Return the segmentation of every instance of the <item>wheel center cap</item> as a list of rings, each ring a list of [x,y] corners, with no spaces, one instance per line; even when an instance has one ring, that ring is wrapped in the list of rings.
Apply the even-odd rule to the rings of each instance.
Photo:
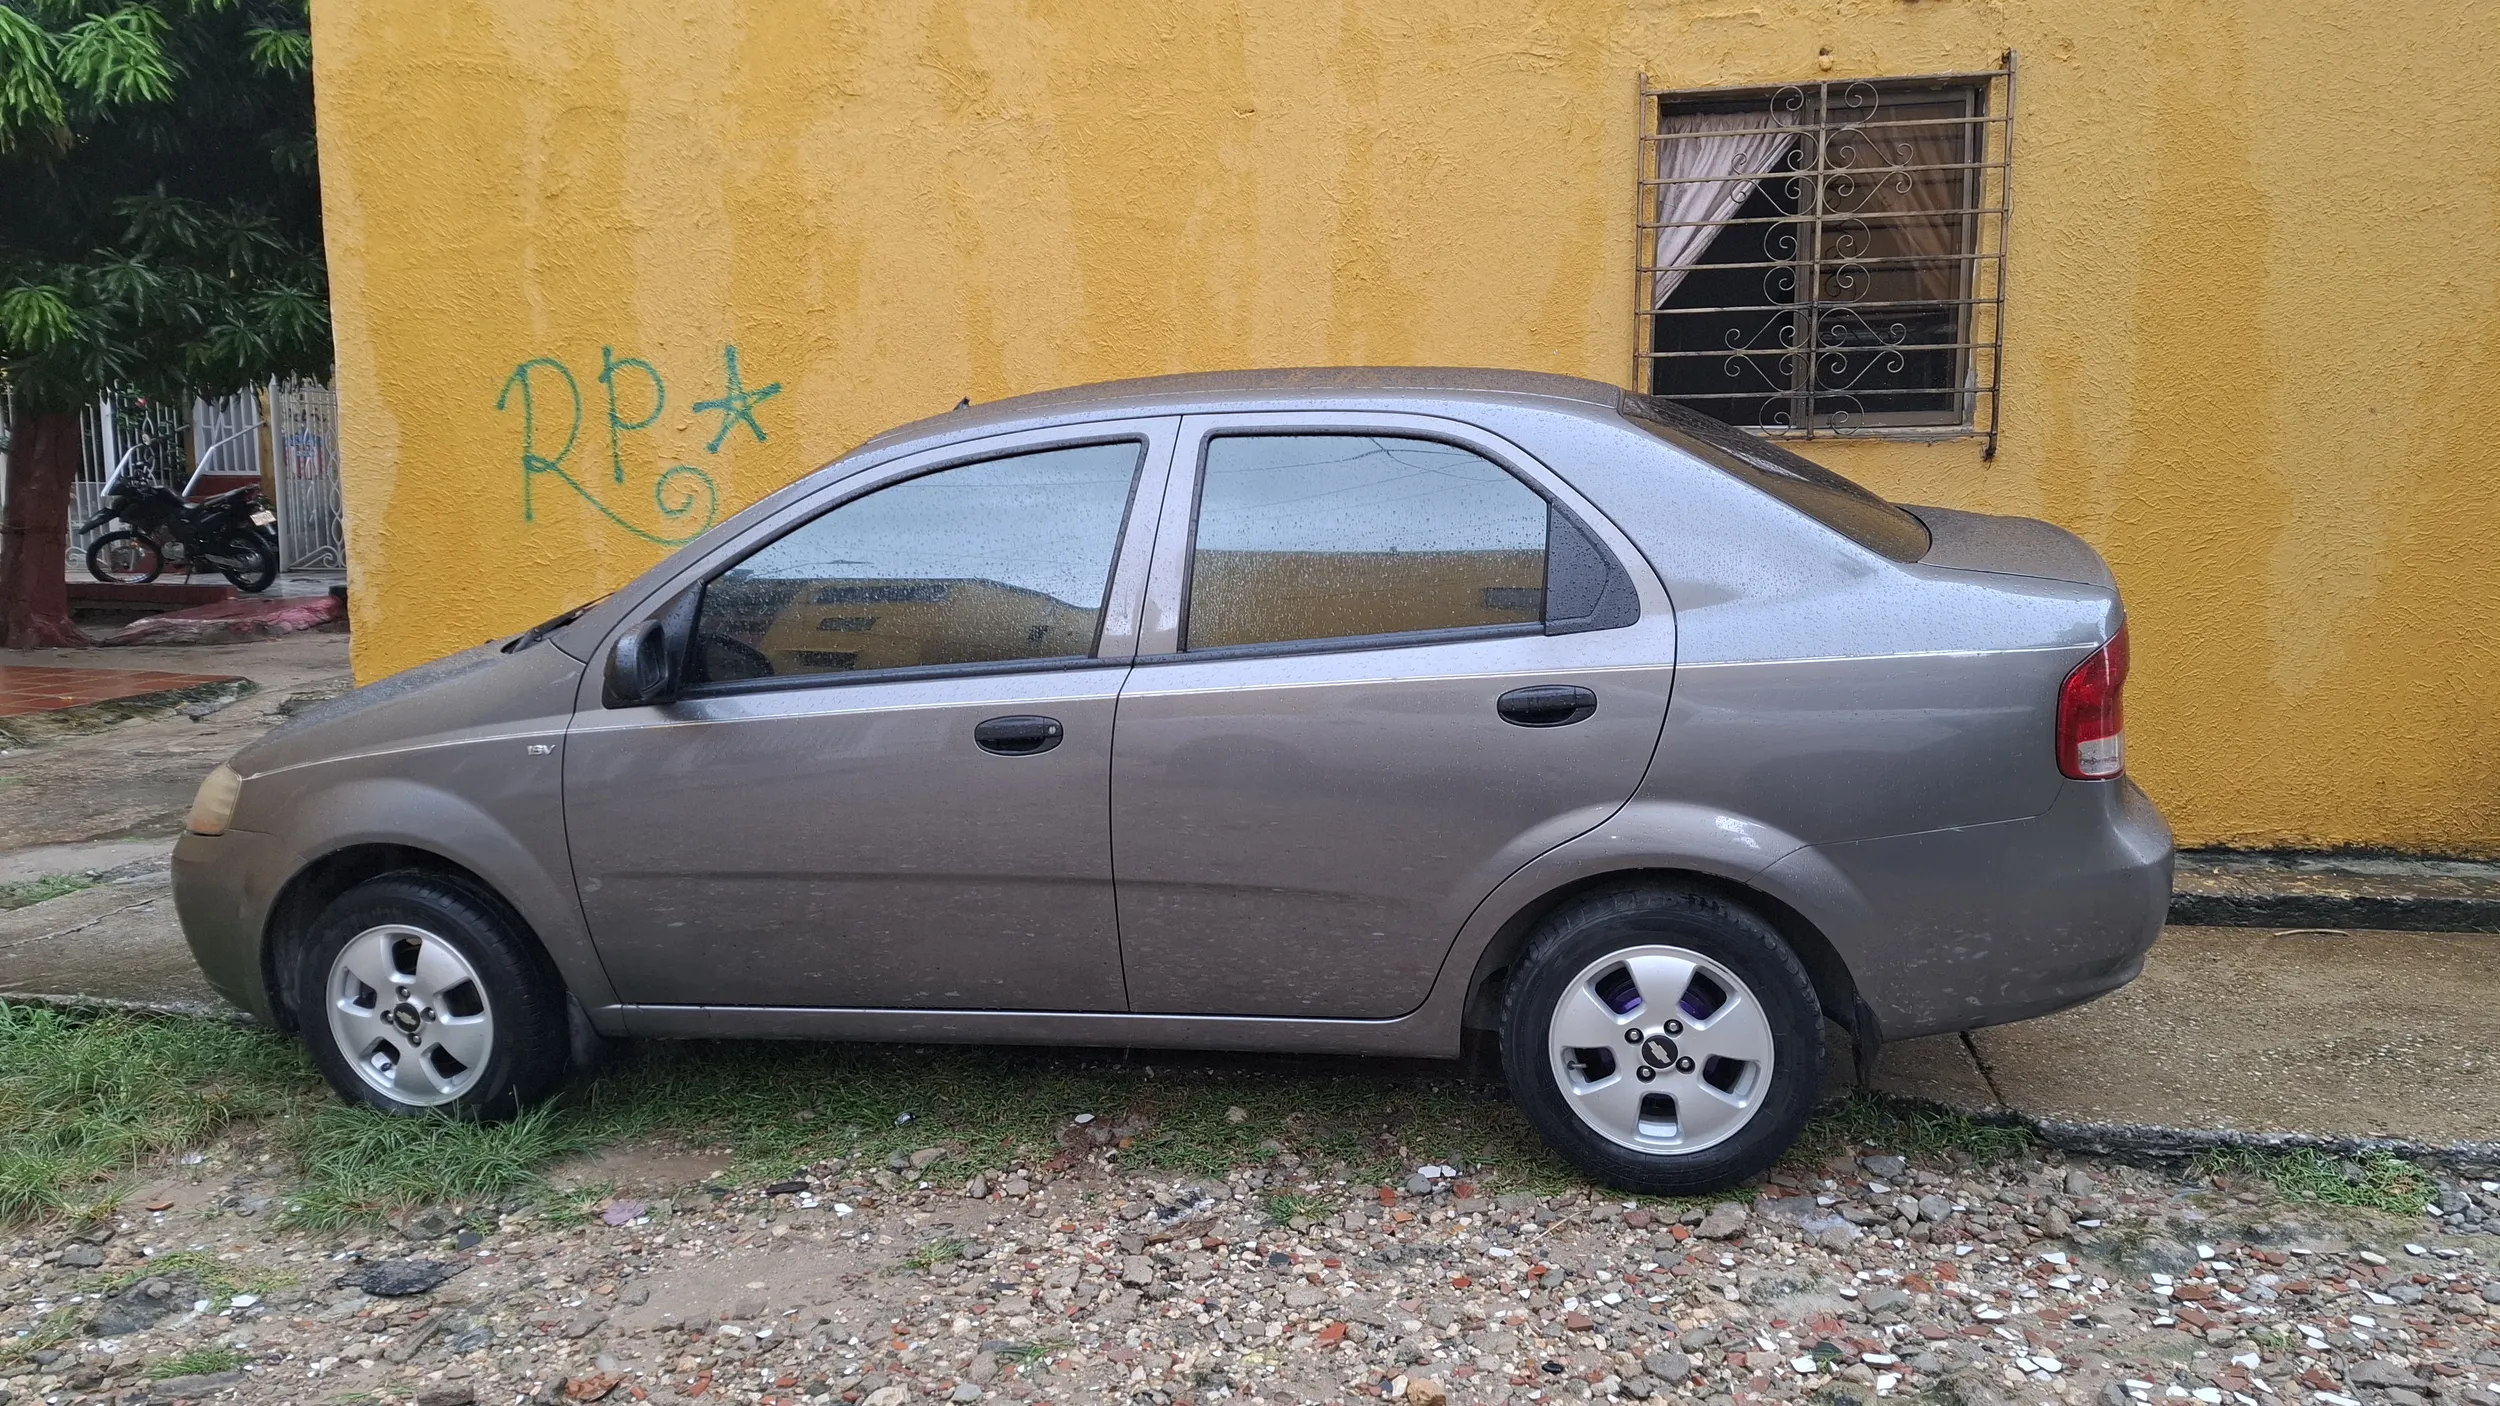
[[[401,1002],[390,1011],[386,1019],[403,1034],[414,1035],[422,1023],[422,1017],[418,1008],[411,1003]]]
[[[1674,1041],[1662,1034],[1649,1036],[1642,1044],[1642,1057],[1645,1063],[1653,1068],[1663,1069],[1672,1066],[1678,1057],[1678,1051]]]

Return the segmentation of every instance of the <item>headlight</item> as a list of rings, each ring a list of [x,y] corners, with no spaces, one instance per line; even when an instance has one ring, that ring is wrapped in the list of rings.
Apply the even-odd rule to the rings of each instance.
[[[205,777],[196,794],[186,825],[191,833],[210,836],[224,834],[239,799],[241,777],[230,765],[220,764]]]

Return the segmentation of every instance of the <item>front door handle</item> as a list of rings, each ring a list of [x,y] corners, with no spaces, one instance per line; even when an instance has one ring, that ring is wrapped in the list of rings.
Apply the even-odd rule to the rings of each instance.
[[[1585,686],[1543,685],[1515,689],[1500,696],[1496,709],[1507,722],[1524,727],[1557,727],[1579,722],[1593,715],[1597,708],[1597,695]]]
[[[1012,715],[988,719],[976,724],[973,740],[984,750],[1001,756],[1029,756],[1046,752],[1056,747],[1064,737],[1064,728],[1058,719],[1037,715]]]

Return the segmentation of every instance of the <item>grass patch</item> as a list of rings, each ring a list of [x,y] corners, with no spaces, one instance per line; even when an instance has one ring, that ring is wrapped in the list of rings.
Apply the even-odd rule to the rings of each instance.
[[[2435,1180],[2418,1166],[2388,1153],[2346,1158],[2310,1149],[2279,1151],[2226,1148],[2206,1152],[2196,1162],[2198,1172],[2220,1178],[2249,1178],[2263,1182],[2287,1198],[2318,1204],[2355,1207],[2419,1217],[2438,1192]]]
[[[151,1379],[161,1380],[185,1376],[214,1374],[241,1368],[249,1359],[243,1351],[228,1347],[209,1346],[196,1348],[149,1365],[148,1375]]]
[[[1080,1054],[854,1046],[688,1044],[650,1048],[604,1078],[573,1116],[600,1141],[650,1134],[732,1152],[731,1181],[771,1181],[835,1156],[871,1172],[896,1155],[935,1146],[942,1156],[909,1178],[942,1185],[982,1171],[1089,1150],[1094,1129],[1119,1133],[1124,1165],[1168,1173],[1212,1176],[1270,1160],[1280,1146],[1315,1164],[1342,1162],[1356,1179],[1400,1175],[1420,1161],[1499,1166],[1505,1180],[1570,1178],[1497,1092],[1444,1075],[1345,1072],[1346,1063],[1176,1056],[1148,1064]],[[1226,1116],[1237,1105],[1249,1115],[1238,1124]],[[1090,1111],[1094,1123],[1080,1129],[1072,1119]]]
[[[2018,1125],[1990,1122],[1958,1113],[1907,1103],[1860,1090],[1811,1118],[1790,1155],[1790,1160],[1826,1158],[1855,1146],[1868,1146],[1911,1158],[1956,1158],[1978,1165],[2018,1158],[2033,1149],[2036,1140],[2029,1130]]]
[[[504,1123],[484,1124],[437,1116],[398,1119],[336,1102],[319,1109],[295,1131],[303,1184],[285,1214],[288,1223],[313,1228],[333,1228],[370,1221],[407,1207],[482,1201],[538,1184],[540,1169],[562,1157],[586,1151],[603,1141],[584,1121],[552,1108],[537,1109]]]
[[[715,1042],[654,1045],[630,1054],[573,1103],[489,1126],[440,1117],[392,1118],[332,1100],[295,1045],[269,1033],[203,1020],[66,1013],[0,1003],[0,1222],[71,1211],[111,1199],[115,1176],[164,1153],[204,1141],[238,1118],[270,1117],[269,1143],[293,1154],[298,1176],[282,1213],[290,1224],[320,1229],[372,1223],[417,1206],[489,1207],[518,1193],[551,1225],[589,1220],[607,1189],[559,1195],[543,1179],[553,1162],[641,1136],[730,1152],[724,1185],[754,1186],[839,1157],[858,1175],[880,1176],[896,1156],[937,1147],[936,1161],[901,1178],[944,1186],[973,1174],[1085,1156],[1111,1136],[1126,1167],[1169,1175],[1215,1177],[1292,1154],[1313,1170],[1396,1184],[1420,1162],[1455,1164],[1477,1183],[1549,1193],[1589,1185],[1543,1146],[1496,1084],[1448,1069],[1290,1057],[1167,1055],[1140,1061],[1084,1052]],[[1865,1144],[1913,1156],[1999,1161],[2031,1149],[2025,1130],[1859,1094],[1810,1122],[1797,1156],[1809,1161]],[[2268,1163],[2289,1193],[2347,1204],[2391,1204],[2415,1184],[2403,1163],[2365,1164],[2362,1178],[2318,1175],[2319,1161]],[[1326,1212],[1320,1202],[1285,1188],[1266,1208],[1279,1222]]]
[[[1272,1224],[1287,1225],[1298,1219],[1316,1219],[1326,1208],[1327,1204],[1321,1197],[1297,1194],[1277,1194],[1266,1199],[1264,1207]]]
[[[994,1355],[1003,1363],[1024,1364],[1033,1362],[1073,1347],[1073,1341],[1061,1339],[1011,1345],[997,1350]]]
[[[153,1156],[198,1143],[239,1119],[267,1116],[289,1107],[306,1091],[309,1065],[299,1050],[264,1033],[217,1021],[69,1012],[0,1002],[0,1225],[63,1212],[96,1212],[114,1202],[113,1181]]]
[[[12,1365],[35,1352],[58,1346],[75,1338],[83,1305],[61,1305],[36,1320],[26,1335],[0,1340],[0,1367]]]
[[[558,1160],[638,1136],[730,1151],[729,1184],[763,1183],[837,1157],[870,1174],[898,1155],[936,1146],[939,1158],[907,1179],[943,1184],[972,1174],[1091,1152],[1094,1130],[1117,1131],[1125,1165],[1171,1174],[1216,1176],[1290,1152],[1321,1168],[1340,1162],[1352,1178],[1396,1178],[1423,1160],[1496,1170],[1506,1184],[1580,1184],[1546,1151],[1497,1090],[1451,1076],[1297,1059],[1177,1057],[1148,1064],[1099,1055],[834,1045],[695,1043],[655,1046],[630,1055],[574,1103],[488,1126],[442,1117],[394,1118],[334,1101],[295,1044],[264,1031],[198,1019],[76,1014],[0,1002],[0,1222],[79,1210],[109,1199],[114,1178],[156,1156],[206,1141],[237,1119],[270,1118],[269,1143],[292,1154],[298,1176],[283,1217],[308,1229],[370,1224],[411,1207],[489,1204],[519,1192],[558,1223],[592,1209],[549,1199],[542,1172]]]
[[[51,875],[30,879],[0,882],[0,912],[23,908],[95,886],[98,881],[88,875],[72,873]]]
[[[900,1260],[900,1267],[909,1270],[926,1271],[962,1258],[970,1247],[968,1241],[949,1237],[929,1241],[917,1246]]]
[[[548,1188],[537,1199],[534,1211],[541,1222],[554,1227],[565,1228],[584,1226],[599,1219],[614,1190],[612,1184],[603,1182],[564,1191]]]

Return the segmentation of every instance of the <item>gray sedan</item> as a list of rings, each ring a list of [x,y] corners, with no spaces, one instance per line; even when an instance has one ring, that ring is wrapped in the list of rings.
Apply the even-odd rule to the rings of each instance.
[[[298,717],[209,776],[174,859],[179,913],[204,973],[235,1002],[303,1037],[342,1096],[393,1113],[508,1114],[550,1094],[608,1037],[722,1036],[1154,1046],[1452,1056],[1469,1030],[1495,1033],[1518,1106],[1560,1152],[1604,1182],[1644,1192],[1691,1192],[1739,1181],[1782,1153],[1818,1096],[1828,1017],[1870,1051],[1880,1042],[2021,1019],[2089,999],[2131,980],[2163,923],[2173,854],[2165,822],[2123,772],[2124,614],[2108,567],[2080,540],[2043,522],[1892,505],[1783,448],[1655,400],[1578,379],[1470,370],[1334,370],[1169,377],[1027,396],[904,426],[768,497],[591,607],[367,687]]]

